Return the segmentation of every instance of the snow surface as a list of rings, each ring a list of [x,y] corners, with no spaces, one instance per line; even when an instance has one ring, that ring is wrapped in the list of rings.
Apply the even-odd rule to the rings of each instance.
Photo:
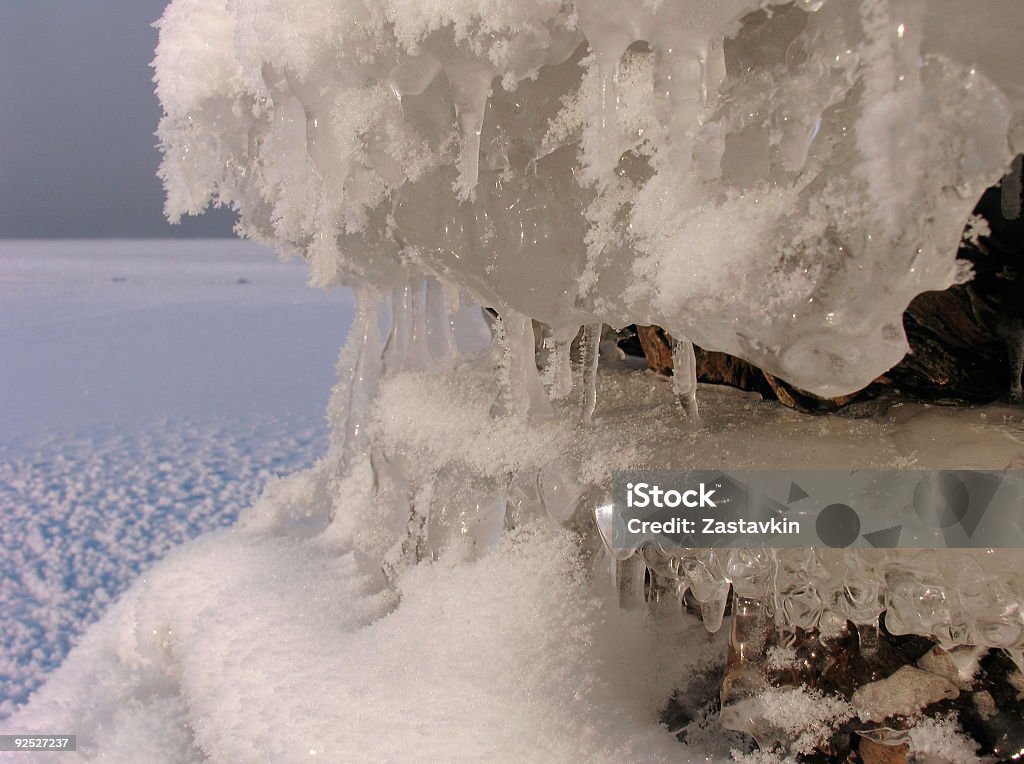
[[[506,538],[493,554],[473,562],[454,555],[416,570],[403,582],[401,607],[386,615],[395,602],[376,568],[332,545],[235,529],[208,535],[173,555],[138,583],[85,640],[26,711],[14,719],[20,729],[76,729],[81,748],[116,761],[201,761],[189,738],[214,761],[412,761],[661,759],[679,754],[678,742],[653,722],[668,678],[684,668],[673,641],[658,643],[639,614],[611,609],[585,593],[574,540],[568,534],[524,529]],[[674,652],[677,666],[659,666],[652,653],[671,661]]]
[[[267,479],[310,465],[326,448],[327,430],[323,412],[334,377],[333,358],[352,318],[349,292],[325,293],[306,287],[303,267],[283,264],[267,250],[240,242],[89,241],[31,242],[0,242],[0,533],[0,716],[7,716],[61,662],[76,639],[144,569],[183,541],[229,523],[254,499]]]
[[[19,730],[74,730],[84,755],[104,761],[401,761],[410,760],[593,761],[648,760],[723,761],[748,750],[741,738],[723,731],[715,717],[696,716],[684,747],[659,722],[659,711],[677,686],[688,692],[721,676],[727,629],[708,636],[702,625],[680,615],[620,607],[602,591],[579,538],[547,518],[520,511],[511,530],[486,545],[472,543],[473,535],[447,536],[435,559],[411,566],[389,583],[372,549],[385,509],[373,498],[370,471],[359,465],[324,492],[333,464],[327,459],[274,483],[235,524],[192,541],[149,570],[104,616],[27,706],[8,722]],[[398,373],[384,385],[372,425],[377,443],[406,445],[408,473],[414,482],[446,462],[435,491],[460,475],[481,486],[505,461],[509,441],[517,443],[521,470],[556,460],[566,448],[589,452],[585,474],[595,477],[614,465],[643,462],[661,452],[692,464],[722,460],[748,466],[935,464],[959,446],[984,437],[991,446],[988,459],[1022,458],[1021,423],[1006,407],[942,411],[923,406],[875,419],[809,418],[750,395],[705,385],[706,429],[698,433],[680,426],[670,379],[606,363],[599,380],[601,402],[590,437],[573,440],[554,422],[528,429],[514,418],[492,419],[485,373],[473,370]],[[806,717],[807,698],[799,693],[780,694],[776,722],[801,731],[825,722]],[[948,723],[921,731],[920,750],[967,750]],[[337,520],[325,524],[332,501]]]

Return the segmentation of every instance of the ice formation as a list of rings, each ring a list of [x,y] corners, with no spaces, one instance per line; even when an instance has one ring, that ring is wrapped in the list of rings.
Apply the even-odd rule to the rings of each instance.
[[[897,362],[907,349],[900,316],[913,296],[969,278],[954,257],[976,199],[1024,148],[1021,28],[1024,5],[993,0],[800,0],[503,0],[172,0],[161,22],[155,81],[165,114],[159,128],[168,215],[173,219],[222,203],[238,211],[238,233],[306,258],[316,285],[349,284],[357,292],[358,315],[338,367],[343,378],[331,408],[336,441],[322,472],[326,495],[372,493],[377,519],[358,529],[339,512],[332,523],[355,534],[363,554],[382,561],[389,577],[465,535],[486,547],[520,517],[543,511],[560,521],[594,516],[599,537],[610,462],[592,456],[601,446],[597,377],[602,325],[658,324],[675,337],[675,392],[695,425],[698,419],[692,344],[737,355],[809,391],[831,396],[859,389]],[[873,628],[884,609],[890,632],[929,634],[945,647],[972,644],[1006,648],[1020,660],[1024,637],[1018,560],[1011,556],[705,550],[667,559],[647,550],[626,559],[602,558],[622,590],[663,591],[696,599],[709,629],[720,627],[731,585],[734,595],[733,641],[739,654],[763,659],[769,627],[816,629],[826,614]],[[454,442],[446,444],[431,416],[405,410],[418,386],[438,386],[459,358],[455,313],[465,298],[494,309],[492,350],[479,365],[485,374],[458,367],[464,398],[445,408]],[[764,688],[759,665],[733,667],[730,725],[757,732],[758,720],[742,717],[742,699]],[[1019,162],[1006,186],[1019,187]]]
[[[907,350],[900,317],[911,297],[962,278],[955,265],[956,246],[977,196],[1005,173],[1013,155],[1023,147],[1018,129],[1024,94],[1016,76],[1024,62],[1013,30],[1024,24],[1024,8],[1005,2],[960,3],[953,0],[874,0],[780,4],[758,0],[611,0],[488,2],[313,0],[296,3],[174,1],[163,18],[156,62],[158,92],[166,113],[159,130],[170,217],[198,213],[212,202],[237,209],[241,234],[307,257],[316,283],[366,285],[383,293],[426,275],[460,287],[482,304],[542,321],[558,335],[588,324],[656,324],[701,346],[738,355],[812,392],[845,393],[863,386],[898,361]]]

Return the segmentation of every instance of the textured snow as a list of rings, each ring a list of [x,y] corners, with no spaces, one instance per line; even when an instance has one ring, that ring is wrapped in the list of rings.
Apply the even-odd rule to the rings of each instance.
[[[210,534],[174,553],[136,584],[90,633],[29,706],[9,722],[21,729],[75,729],[83,752],[129,762],[136,743],[149,746],[148,736],[171,729],[162,761],[202,760],[193,745],[215,761],[380,760],[657,760],[678,753],[678,743],[654,722],[667,676],[678,675],[669,644],[659,643],[641,615],[612,610],[587,593],[576,553],[576,541],[563,532],[525,528],[507,537],[493,553],[473,562],[454,554],[410,573],[397,593],[385,587],[379,568],[333,544],[237,529]]]
[[[329,296],[307,288],[302,268],[284,266],[268,252],[246,243],[223,242],[3,242],[0,246],[0,482],[0,607],[0,714],[7,716],[62,660],[73,643],[144,570],[178,544],[209,530],[231,524],[271,478],[312,464],[326,449],[327,431],[323,411],[334,375],[331,360],[350,320],[352,308],[343,291]]]
[[[645,607],[623,609],[602,589],[601,558],[588,560],[588,545],[549,519],[533,500],[512,497],[507,516],[517,529],[485,538],[476,527],[427,537],[444,543],[396,577],[380,564],[391,544],[402,543],[407,528],[388,516],[395,495],[374,484],[369,466],[357,458],[343,477],[330,459],[275,482],[233,525],[187,544],[147,571],[87,634],[50,681],[9,724],[20,730],[74,729],[87,756],[133,762],[155,733],[170,741],[163,760],[292,761],[320,755],[332,760],[662,760],[726,760],[732,748],[744,760],[742,741],[723,732],[716,717],[697,717],[682,745],[658,724],[658,712],[675,688],[706,683],[722,671],[725,629],[716,636],[676,613],[647,614]],[[516,442],[522,471],[558,463],[574,449],[587,453],[585,473],[594,481],[624,460],[639,464],[666,451],[683,465],[723,459],[740,466],[877,466],[900,460],[909,465],[934,463],[985,431],[993,444],[991,458],[1020,455],[1021,421],[1004,408],[942,411],[926,407],[881,420],[808,417],[736,391],[703,385],[707,428],[699,433],[678,427],[671,379],[608,364],[599,376],[598,427],[573,443],[571,427],[524,427],[516,417],[491,417],[485,372],[402,372],[387,380],[371,421],[372,436],[382,444],[403,444],[409,481],[425,490],[427,476],[435,476],[434,493],[485,490],[505,463],[509,442]],[[848,707],[795,690],[769,699],[773,728],[809,743]],[[966,745],[944,728],[920,739],[923,747]]]

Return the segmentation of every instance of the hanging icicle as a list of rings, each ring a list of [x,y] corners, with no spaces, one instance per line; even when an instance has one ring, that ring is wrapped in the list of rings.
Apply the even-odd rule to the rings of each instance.
[[[357,453],[364,452],[367,447],[366,421],[376,394],[381,372],[381,353],[377,312],[378,300],[376,292],[366,285],[358,285],[355,289],[356,312],[345,345],[339,355],[337,366],[340,380],[347,380],[336,385],[329,407],[329,412],[334,440],[332,448],[343,469]]]
[[[384,375],[390,375],[402,370],[407,356],[413,320],[412,303],[412,290],[409,280],[405,281],[393,289],[390,296],[390,320],[389,335],[383,351],[383,371]]]
[[[427,349],[430,358],[436,363],[446,363],[457,356],[457,349],[448,296],[443,285],[436,278],[427,278],[425,300],[425,333]]]
[[[532,319],[507,309],[497,319],[494,326],[495,342],[500,355],[498,376],[499,388],[498,396],[492,409],[492,415],[498,416],[508,413],[544,417],[551,416],[553,412],[550,401],[543,388],[536,364],[536,343]]]
[[[600,343],[603,324],[597,323],[586,325],[583,330],[583,335],[581,343],[581,367],[580,374],[582,395],[581,408],[581,423],[590,424],[597,404],[597,394],[596,390]]]
[[[673,364],[673,390],[679,401],[693,425],[698,428],[701,424],[698,410],[697,397],[697,375],[695,349],[692,342],[684,338],[674,337],[672,350]]]

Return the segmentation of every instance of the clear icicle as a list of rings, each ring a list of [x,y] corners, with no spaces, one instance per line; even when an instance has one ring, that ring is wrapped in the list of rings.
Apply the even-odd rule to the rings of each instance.
[[[465,62],[444,67],[451,84],[455,108],[462,139],[459,162],[459,178],[456,191],[460,200],[472,200],[478,179],[480,143],[488,97],[495,71],[492,67],[478,62]]]
[[[388,338],[383,353],[383,373],[390,375],[402,369],[407,356],[412,325],[412,290],[410,284],[406,281],[393,289],[390,297],[391,311],[391,321]]]
[[[637,16],[639,2],[635,0],[594,0],[577,5],[580,28],[587,40],[595,59],[599,80],[599,101],[596,114],[590,116],[592,128],[596,130],[596,144],[593,148],[595,155],[589,158],[589,175],[601,184],[608,181],[618,164],[622,149],[618,125],[619,95],[616,79],[621,58],[635,39],[637,30],[630,23],[621,23]]]
[[[736,595],[733,599],[733,609],[728,660],[721,690],[722,707],[719,720],[724,728],[750,734],[762,745],[775,741],[766,740],[765,736],[769,731],[759,709],[751,700],[767,687],[764,669],[768,649],[774,636],[774,627],[765,601]]]
[[[410,281],[411,301],[411,315],[408,354],[404,367],[413,370],[425,369],[431,367],[435,358],[432,354],[429,344],[427,321],[427,297],[425,287],[425,280],[421,278],[415,278]]]
[[[599,62],[600,90],[599,121],[598,172],[603,175],[610,174],[618,164],[618,159],[615,155],[617,140],[617,105],[618,101],[617,90],[614,74],[617,68],[617,61],[613,66],[603,59]]]
[[[348,465],[355,451],[364,449],[366,444],[365,422],[375,395],[381,371],[380,344],[377,314],[377,295],[372,289],[362,285],[355,288],[356,310],[354,320],[338,360],[339,379],[344,380],[335,388],[330,407],[330,415],[336,440],[333,446],[342,465]]]
[[[398,454],[389,455],[375,448],[370,457],[373,480],[374,501],[380,520],[381,534],[379,544],[383,545],[394,539],[400,539],[386,549],[377,548],[373,550],[381,555],[383,567],[389,579],[394,581],[404,569],[424,558],[423,516],[413,510],[412,489],[408,476],[408,468],[405,458]]]
[[[548,352],[543,374],[543,380],[548,389],[549,397],[553,400],[561,400],[570,396],[573,388],[573,380],[571,350],[572,343],[579,331],[575,331],[570,334],[563,332],[555,332],[544,338],[544,345]]]
[[[424,504],[429,507],[426,529],[426,539],[431,555],[436,559],[448,548],[461,540],[468,541],[479,550],[491,549],[499,542],[505,525],[506,513],[509,502],[509,492],[486,481],[482,481],[463,468],[455,467],[439,475],[433,486],[425,493]]]
[[[691,163],[694,142],[704,109],[707,95],[706,52],[691,51],[689,56],[675,47],[656,48],[654,58],[654,104],[659,118],[671,137],[670,149],[673,163],[681,169],[686,169]]]
[[[581,421],[585,424],[591,423],[597,402],[597,394],[596,390],[600,343],[603,325],[598,323],[586,325],[583,330],[583,335],[581,345],[581,380],[582,392]]]
[[[427,349],[430,357],[436,361],[441,360],[448,360],[455,357],[457,353],[454,331],[449,306],[449,297],[445,292],[444,286],[434,278],[428,278],[426,283],[425,328]]]
[[[697,396],[697,374],[695,350],[692,342],[684,338],[674,337],[672,348],[673,370],[673,390],[694,426],[700,426],[701,422],[698,411]]]
[[[717,588],[708,599],[699,601],[702,621],[706,630],[710,633],[717,633],[723,624],[725,612],[728,602],[729,588],[726,584]]]
[[[538,491],[542,504],[549,515],[558,522],[566,522],[572,517],[584,493],[585,489],[572,478],[571,473],[558,463],[551,463],[543,467],[538,474]]]
[[[645,581],[647,573],[647,567],[642,557],[638,554],[623,560],[613,560],[611,564],[614,590],[617,594],[619,606],[625,609],[638,609],[643,607],[645,603]]]
[[[702,618],[706,630],[711,633],[717,632],[721,627],[729,593],[729,583],[721,572],[719,556],[714,549],[700,550],[692,556],[685,556],[680,563],[680,572],[685,578],[686,585],[695,599],[700,603]]]
[[[492,409],[492,415],[511,413],[519,415],[549,416],[553,413],[550,402],[543,388],[536,364],[536,344],[532,319],[512,311],[504,311],[495,324],[495,339],[502,353],[499,370],[499,394]]]

